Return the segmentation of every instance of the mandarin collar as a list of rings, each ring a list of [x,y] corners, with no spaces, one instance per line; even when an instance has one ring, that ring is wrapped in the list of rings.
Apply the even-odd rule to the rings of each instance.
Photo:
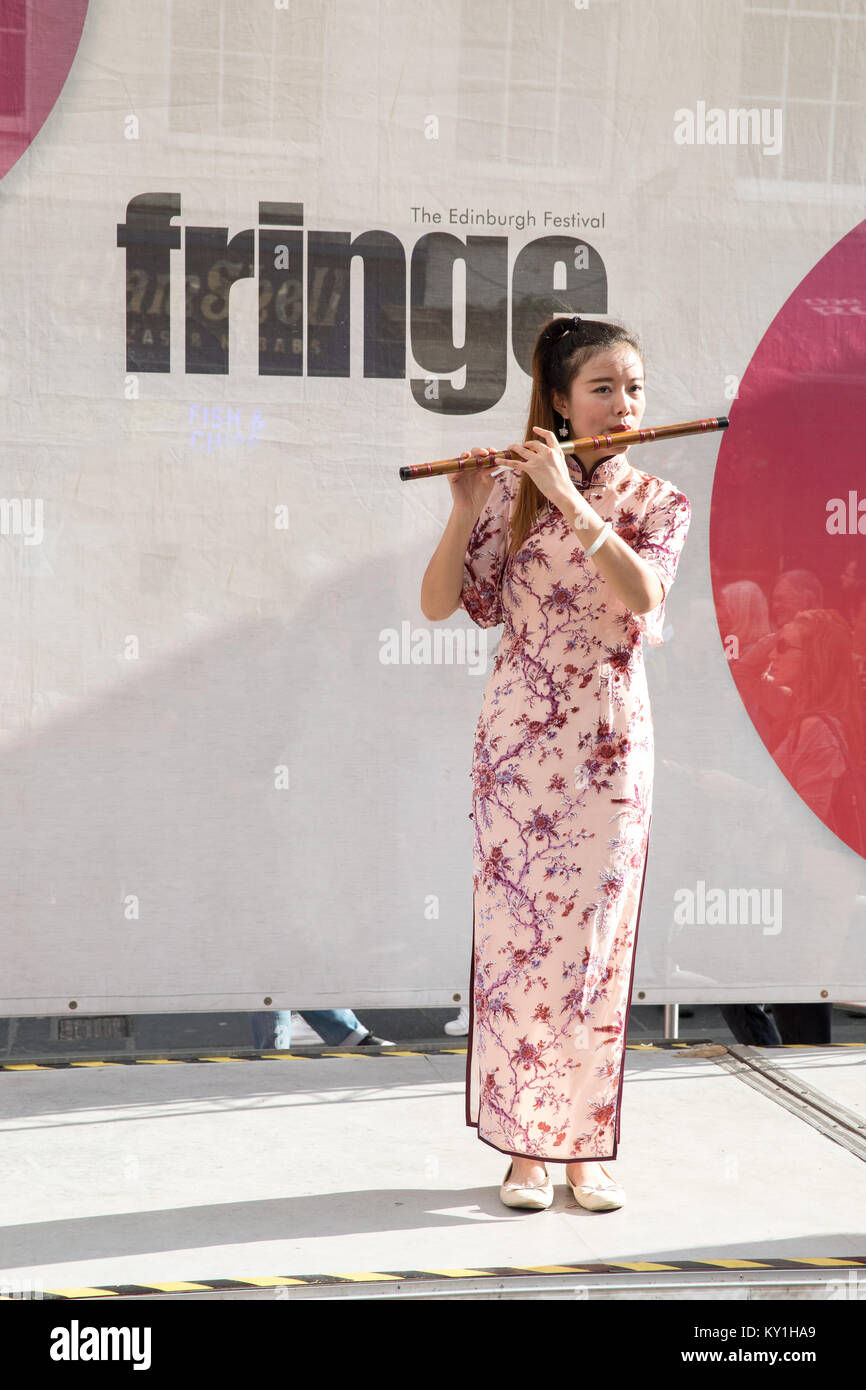
[[[566,455],[566,461],[570,476],[579,490],[584,491],[611,486],[622,480],[631,470],[626,451],[622,454],[615,454],[599,460],[593,465],[591,473],[587,473],[586,466],[575,454]]]

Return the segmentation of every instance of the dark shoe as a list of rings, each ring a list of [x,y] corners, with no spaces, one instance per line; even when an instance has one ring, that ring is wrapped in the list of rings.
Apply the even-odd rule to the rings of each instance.
[[[353,1045],[360,1047],[371,1047],[375,1046],[382,1047],[392,1047],[395,1045],[392,1041],[385,1040],[374,1035],[368,1031],[365,1036]]]

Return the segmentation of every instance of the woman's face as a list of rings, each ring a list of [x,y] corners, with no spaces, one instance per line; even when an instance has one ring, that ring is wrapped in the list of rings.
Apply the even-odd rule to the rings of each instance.
[[[818,606],[813,597],[800,586],[781,577],[774,587],[771,599],[771,615],[774,625],[780,630],[786,623],[791,623],[798,613],[809,607]]]
[[[771,665],[771,673],[777,684],[791,688],[796,687],[802,678],[804,658],[803,647],[803,635],[796,623],[789,622],[785,624],[777,634]]]
[[[636,352],[625,344],[592,355],[573,380],[567,398],[555,394],[553,398],[554,407],[570,422],[571,438],[607,434],[617,430],[633,430],[639,427],[645,411],[643,365]],[[607,445],[598,450],[581,450],[579,456],[586,461],[624,451],[629,445]]]

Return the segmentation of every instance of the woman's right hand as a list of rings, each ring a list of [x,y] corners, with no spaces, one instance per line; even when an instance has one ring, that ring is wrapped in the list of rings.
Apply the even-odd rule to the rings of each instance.
[[[737,663],[740,670],[750,672],[756,675],[762,675],[767,668],[769,659],[774,651],[778,637],[778,633],[772,632],[755,641],[749,649],[739,657]]]
[[[472,468],[465,471],[446,474],[450,485],[454,509],[478,519],[496,483],[492,468]],[[474,447],[469,451],[464,451],[459,457],[465,458],[496,454],[497,450],[478,447]]]

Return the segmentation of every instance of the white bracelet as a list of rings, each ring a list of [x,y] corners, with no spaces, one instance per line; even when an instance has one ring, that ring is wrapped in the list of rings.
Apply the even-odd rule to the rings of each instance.
[[[612,529],[612,525],[610,521],[606,521],[601,531],[591,546],[585,550],[585,555],[591,557],[600,547],[604,543]]]

